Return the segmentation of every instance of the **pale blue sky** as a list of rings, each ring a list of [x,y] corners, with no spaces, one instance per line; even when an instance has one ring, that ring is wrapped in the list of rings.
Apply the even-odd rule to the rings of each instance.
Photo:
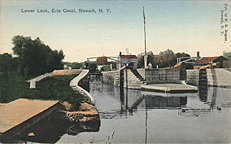
[[[156,54],[167,49],[171,49],[175,52],[186,52],[195,57],[197,51],[200,51],[201,56],[213,56],[222,55],[222,51],[231,51],[230,33],[231,29],[231,2],[227,0],[221,1],[143,1],[84,1],[62,0],[42,1],[44,0],[13,1],[1,0],[1,38],[0,53],[12,53],[12,44],[11,39],[16,35],[31,36],[33,39],[39,37],[45,44],[49,45],[52,49],[63,50],[65,55],[65,61],[84,61],[87,57],[102,56],[117,56],[120,51],[125,53],[125,48],[129,48],[129,52],[136,55],[144,51],[143,17],[142,8],[144,5],[145,9],[147,36],[147,50],[152,51]],[[228,10],[229,18],[229,25],[228,42],[224,44],[224,36],[221,36],[221,12],[224,8],[224,4],[229,4]],[[21,9],[48,9],[50,13],[21,13]],[[77,13],[51,13],[53,8],[64,9],[76,9]],[[80,9],[95,9],[97,13],[80,13],[77,11]],[[105,10],[105,13],[98,13],[101,8]],[[110,13],[106,12],[106,8],[110,9]]]

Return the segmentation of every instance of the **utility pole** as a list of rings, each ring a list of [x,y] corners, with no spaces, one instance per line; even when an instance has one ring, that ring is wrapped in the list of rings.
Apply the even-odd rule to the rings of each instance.
[[[147,57],[146,46],[146,34],[145,21],[145,17],[144,8],[143,6],[143,10],[144,24],[144,41],[145,49],[144,62],[144,68],[147,69],[147,59],[148,55]]]

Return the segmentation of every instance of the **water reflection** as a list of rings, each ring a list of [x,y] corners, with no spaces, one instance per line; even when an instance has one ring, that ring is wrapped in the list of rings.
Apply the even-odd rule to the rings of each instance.
[[[221,110],[220,106],[217,106],[216,103],[217,99],[217,95],[218,87],[212,87],[212,92],[210,100],[208,98],[208,86],[199,86],[199,95],[200,101],[204,102],[204,103],[209,105],[211,110],[213,110],[215,108],[220,111]]]
[[[203,87],[199,87],[199,93],[186,93],[180,94],[182,93],[175,94],[167,93],[147,92],[135,90],[129,90],[125,88],[121,90],[119,87],[116,87],[102,84],[100,89],[98,86],[97,89],[101,92],[105,91],[105,90],[109,92],[109,96],[120,103],[120,108],[112,109],[109,111],[105,111],[101,112],[101,117],[105,119],[126,118],[129,116],[131,116],[138,111],[138,108],[151,109],[167,109],[178,110],[178,113],[182,115],[193,116],[201,116],[205,114],[211,114],[215,108],[215,110],[221,111],[221,104],[219,107],[216,102],[217,100],[217,87],[212,87],[212,94],[208,94],[209,87],[205,86]],[[227,106],[231,105],[231,103],[227,104],[223,104],[223,106]],[[199,96],[199,99],[195,98]]]
[[[210,108],[213,110],[214,109],[216,105],[217,95],[217,87],[214,87],[213,89],[212,100],[210,104]],[[217,106],[217,110],[221,111],[220,110],[222,109],[218,107]]]
[[[109,97],[112,98],[110,102],[111,103],[117,103],[112,101],[116,101],[120,103],[120,107],[118,108],[113,109],[113,106],[108,109],[103,111],[99,108],[99,113],[101,114],[101,118],[105,119],[126,118],[129,116],[131,116],[138,111],[138,108],[151,109],[177,109],[180,107],[186,107],[187,103],[187,94],[167,94],[151,92],[145,92],[138,90],[132,90],[124,88],[123,89],[105,84],[100,85],[99,86],[97,82],[95,84],[94,81],[91,86],[91,93],[95,93],[102,92]],[[96,108],[98,105],[97,102],[101,101],[100,100],[96,100]],[[98,106],[101,107],[102,107],[102,105]],[[97,87],[95,85],[97,83]],[[101,95],[103,98],[102,94]]]
[[[218,87],[210,87],[211,90],[212,88],[212,93],[208,94],[209,88],[208,86],[199,86],[199,98],[202,103],[203,101],[204,107],[188,107],[184,109],[181,109],[180,115],[181,114],[190,114],[186,116],[199,116],[205,114],[212,114],[214,111],[214,109],[218,111],[219,112],[221,112],[222,108],[221,109],[222,105],[218,104],[217,103]]]
[[[208,92],[208,86],[199,86],[199,97],[202,102],[207,102]]]
[[[211,101],[208,100],[208,86],[199,86],[199,95],[200,101],[204,102],[205,104],[209,104],[211,110],[214,110],[212,109],[217,108],[220,112],[221,108],[216,106],[217,95],[218,87],[214,87],[212,88],[213,90],[212,89]]]
[[[182,97],[166,97],[158,96],[146,95],[145,98],[145,107],[149,109],[151,108],[166,109],[172,109],[181,107],[185,107],[187,103],[187,98],[186,96]]]
[[[199,93],[186,93],[180,94],[182,93],[174,94],[168,93],[146,92],[137,90],[123,89],[111,85],[103,84],[100,82],[91,82],[91,92],[97,95],[99,94],[105,99],[110,98],[110,101],[104,103],[114,103],[110,106],[103,110],[99,109],[100,115],[101,113],[101,118],[106,119],[111,119],[126,118],[133,115],[135,113],[137,113],[139,108],[148,109],[172,109],[178,110],[182,113],[190,113],[195,116],[206,114],[210,114],[215,110],[221,111],[223,107],[231,107],[231,102],[229,101],[217,104],[218,94],[218,89],[222,89],[217,87],[199,86]],[[97,105],[96,103],[96,107],[102,107],[102,105]],[[120,104],[118,107],[114,104]],[[100,99],[98,101],[105,101]],[[103,97],[102,95],[107,95]]]

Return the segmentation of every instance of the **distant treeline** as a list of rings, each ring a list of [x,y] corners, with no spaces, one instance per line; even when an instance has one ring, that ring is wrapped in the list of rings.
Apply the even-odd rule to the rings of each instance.
[[[148,54],[148,59],[147,57],[148,64],[151,63],[154,69],[155,68],[157,67],[157,64],[159,68],[166,67],[175,66],[173,65],[177,64],[177,58],[184,57],[190,57],[190,55],[186,53],[182,52],[183,53],[176,53],[176,54],[171,50],[165,50],[168,52],[161,52],[160,55],[158,55]],[[140,55],[139,57],[138,55],[138,66],[139,68],[144,67],[144,56]],[[193,68],[193,66],[191,65],[187,65],[187,68]]]
[[[79,63],[77,62],[63,62],[64,65],[67,66],[68,69],[69,67],[73,69],[78,69],[83,68],[84,64],[84,62]]]
[[[159,55],[148,54],[148,59],[147,57],[148,64],[151,63],[154,69],[155,68],[157,67],[157,64],[159,68],[166,67],[175,66],[173,65],[177,64],[177,58],[183,58],[183,60],[187,60],[188,58],[186,57],[192,57],[188,54],[183,52],[174,53],[172,50],[167,49],[166,51],[162,52],[161,51]],[[138,57],[138,66],[139,68],[144,67],[144,56],[140,55]],[[231,51],[223,51],[223,56],[230,60],[231,60]],[[187,62],[186,67],[188,69],[193,69],[193,64],[188,64]]]

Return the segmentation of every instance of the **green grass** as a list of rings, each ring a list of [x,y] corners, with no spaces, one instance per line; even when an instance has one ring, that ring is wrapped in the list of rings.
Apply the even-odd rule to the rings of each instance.
[[[46,78],[36,83],[36,89],[29,89],[30,84],[25,81],[29,80],[20,76],[16,73],[10,72],[12,73],[4,74],[6,75],[0,74],[0,103],[4,103],[12,101],[19,98],[35,99],[48,100],[52,100],[67,101],[71,104],[72,104],[73,109],[76,109],[79,105],[80,101],[81,102],[87,101],[85,97],[79,93],[75,91],[69,86],[69,82],[75,77],[78,75],[76,75],[54,76]]]

